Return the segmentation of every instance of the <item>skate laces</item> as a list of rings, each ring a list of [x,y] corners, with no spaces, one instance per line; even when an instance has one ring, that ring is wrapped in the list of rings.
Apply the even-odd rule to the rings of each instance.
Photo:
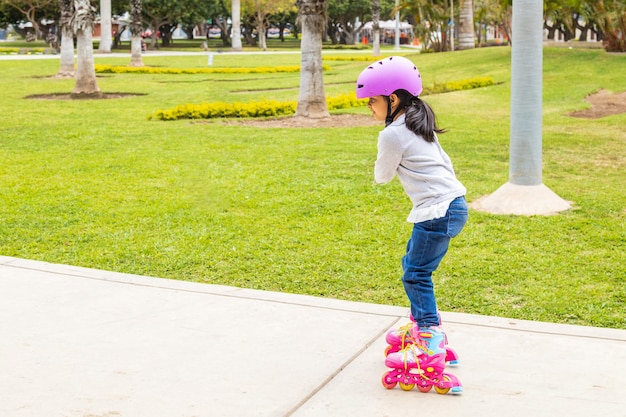
[[[409,372],[409,352],[412,353],[415,364],[416,370],[420,377],[427,381],[434,383],[438,383],[438,377],[431,378],[428,371],[432,372],[433,368],[428,364],[425,369],[423,369],[419,359],[420,356],[427,354],[421,347],[414,344],[410,346],[403,350],[403,367],[405,372]]]
[[[414,360],[419,373],[422,374],[423,372],[420,365],[419,357],[425,353],[421,348],[415,344],[413,344],[408,346],[402,350],[403,356],[403,364],[405,372],[409,369],[410,358],[409,357],[409,353],[413,353],[413,360]]]
[[[412,341],[411,331],[414,326],[414,323],[410,322],[412,323],[407,323],[406,325],[402,326],[399,327],[398,332],[402,334],[401,337],[401,342],[404,347],[406,340]]]

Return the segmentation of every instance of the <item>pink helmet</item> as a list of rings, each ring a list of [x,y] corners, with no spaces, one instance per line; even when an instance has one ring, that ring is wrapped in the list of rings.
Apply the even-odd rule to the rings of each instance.
[[[380,95],[389,96],[397,90],[402,89],[406,90],[414,96],[419,96],[423,90],[421,77],[417,68],[411,61],[406,58],[398,56],[391,56],[372,64],[362,71],[358,78],[356,86],[356,92],[357,98],[366,98]]]

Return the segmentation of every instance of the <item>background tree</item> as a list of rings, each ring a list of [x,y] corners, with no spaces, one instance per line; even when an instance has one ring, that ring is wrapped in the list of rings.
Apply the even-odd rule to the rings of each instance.
[[[498,0],[498,8],[499,12],[498,21],[500,22],[500,26],[505,33],[506,38],[509,45],[512,43],[512,17],[513,7],[512,0]]]
[[[266,39],[267,31],[270,25],[270,21],[269,19],[272,14],[276,14],[287,11],[293,7],[293,0],[243,0],[243,6],[246,10],[254,25],[258,39],[259,47],[265,51],[267,48]]]
[[[575,38],[573,19],[573,8],[569,3],[563,0],[546,0],[544,6],[544,18],[543,27],[548,30],[548,39],[554,39],[555,33],[559,32],[562,34],[564,42]]]
[[[356,43],[356,34],[365,22],[371,18],[372,9],[372,5],[369,1],[355,0],[328,0],[327,11],[329,18],[329,29],[332,32],[328,35],[335,37],[339,43],[351,45]]]
[[[230,29],[228,23],[228,19],[231,13],[228,9],[225,0],[214,0],[212,1],[204,2],[205,5],[203,10],[206,10],[205,18],[209,18],[211,25],[220,29],[220,38],[224,47],[231,47]]]
[[[598,0],[596,10],[597,14],[598,24],[604,35],[604,42],[605,49],[609,52],[626,52],[626,2],[618,0]]]
[[[64,78],[73,78],[75,74],[74,71],[74,34],[71,25],[74,7],[73,0],[59,0],[59,6],[60,10],[59,29],[61,39],[60,68],[56,75],[57,77]]]
[[[297,108],[295,117],[321,118],[329,117],[324,88],[322,68],[322,38],[326,25],[326,5],[325,0],[297,0],[298,12],[298,23],[301,27],[302,38],[301,43],[301,56],[300,87]]]
[[[499,6],[492,0],[473,0],[474,12],[474,17],[476,32],[476,41],[479,46],[483,46],[488,37],[488,29],[499,29],[500,25],[498,17],[499,15]]]
[[[45,25],[41,22],[56,21],[58,14],[58,0],[2,0],[3,3],[20,12],[18,16],[27,21],[33,26],[30,30],[28,28],[20,29],[18,23],[22,23],[18,20],[14,22],[14,30],[27,40],[43,39],[50,40],[49,33],[54,27]],[[16,19],[15,14],[11,18]]]
[[[71,94],[73,98],[96,97],[100,97],[102,94],[97,84],[93,55],[93,45],[92,36],[95,14],[95,7],[91,4],[89,0],[74,0],[74,12],[70,23],[73,31],[76,37],[76,52],[77,56],[76,79],[76,83],[74,89]]]
[[[473,0],[461,0],[461,4],[459,16],[458,36],[459,40],[459,49],[471,49],[475,47],[475,33],[473,13]]]
[[[573,17],[574,27],[580,31],[579,41],[587,41],[588,33],[594,33],[597,38],[598,32],[598,27],[596,19],[596,12],[595,7],[598,3],[596,1],[576,0],[575,15]]]
[[[155,49],[159,47],[159,34],[162,46],[169,46],[173,30],[175,30],[178,22],[177,18],[188,5],[184,2],[179,2],[172,0],[142,0],[141,5],[143,18],[151,30],[150,38],[150,42],[147,47],[151,50]]]
[[[178,13],[174,15],[172,24],[174,29],[179,25],[181,26],[186,35],[188,40],[193,40],[195,32],[198,28],[202,34],[205,35],[208,29],[206,24],[208,16],[211,15],[210,11],[214,8],[217,2],[213,0],[212,1],[202,0],[184,0],[180,5]]]
[[[415,23],[415,33],[420,39],[424,49],[440,52],[449,50],[449,42],[448,35],[450,27],[450,4],[449,0],[412,0],[401,2],[397,8],[411,15]]]
[[[129,65],[135,67],[140,67],[144,65],[142,59],[142,35],[143,31],[142,8],[142,0],[130,0],[130,26],[129,24],[131,35],[131,60]]]
[[[297,16],[297,7],[295,7],[295,3],[292,1],[290,1],[287,3],[289,7],[287,8],[280,9],[276,11],[269,16],[270,24],[278,28],[279,30],[279,38],[283,43],[285,40],[284,31],[287,27],[291,26],[291,30],[296,28],[295,23]],[[293,30],[292,35],[297,31]]]
[[[232,22],[232,47],[233,51],[242,51],[241,32],[241,0],[232,0],[232,14],[231,18]]]
[[[112,45],[112,27],[111,4],[111,0],[100,0],[100,41],[98,50],[102,53],[110,53]]]
[[[375,57],[381,56],[380,47],[380,28],[379,24],[380,18],[380,0],[372,0],[372,33],[373,55]]]

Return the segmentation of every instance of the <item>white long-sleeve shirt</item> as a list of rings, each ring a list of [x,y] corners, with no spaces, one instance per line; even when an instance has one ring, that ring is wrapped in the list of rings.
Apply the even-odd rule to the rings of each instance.
[[[403,114],[381,132],[378,138],[378,154],[375,166],[375,182],[382,184],[390,182],[396,174],[414,206],[406,221],[416,223],[444,216],[451,201],[466,194],[466,189],[457,179],[450,159],[436,139],[432,144],[410,131],[405,124],[405,115]]]

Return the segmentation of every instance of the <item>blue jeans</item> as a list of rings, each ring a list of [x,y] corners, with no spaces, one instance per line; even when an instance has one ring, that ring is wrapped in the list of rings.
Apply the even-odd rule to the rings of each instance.
[[[436,270],[444,256],[448,251],[450,240],[461,232],[468,219],[468,208],[464,197],[458,197],[451,203],[444,217],[414,224],[412,235],[408,242],[406,254],[402,260],[404,274],[402,279],[405,291],[411,304],[411,314],[420,327],[435,326],[440,325],[432,278],[432,273]]]

